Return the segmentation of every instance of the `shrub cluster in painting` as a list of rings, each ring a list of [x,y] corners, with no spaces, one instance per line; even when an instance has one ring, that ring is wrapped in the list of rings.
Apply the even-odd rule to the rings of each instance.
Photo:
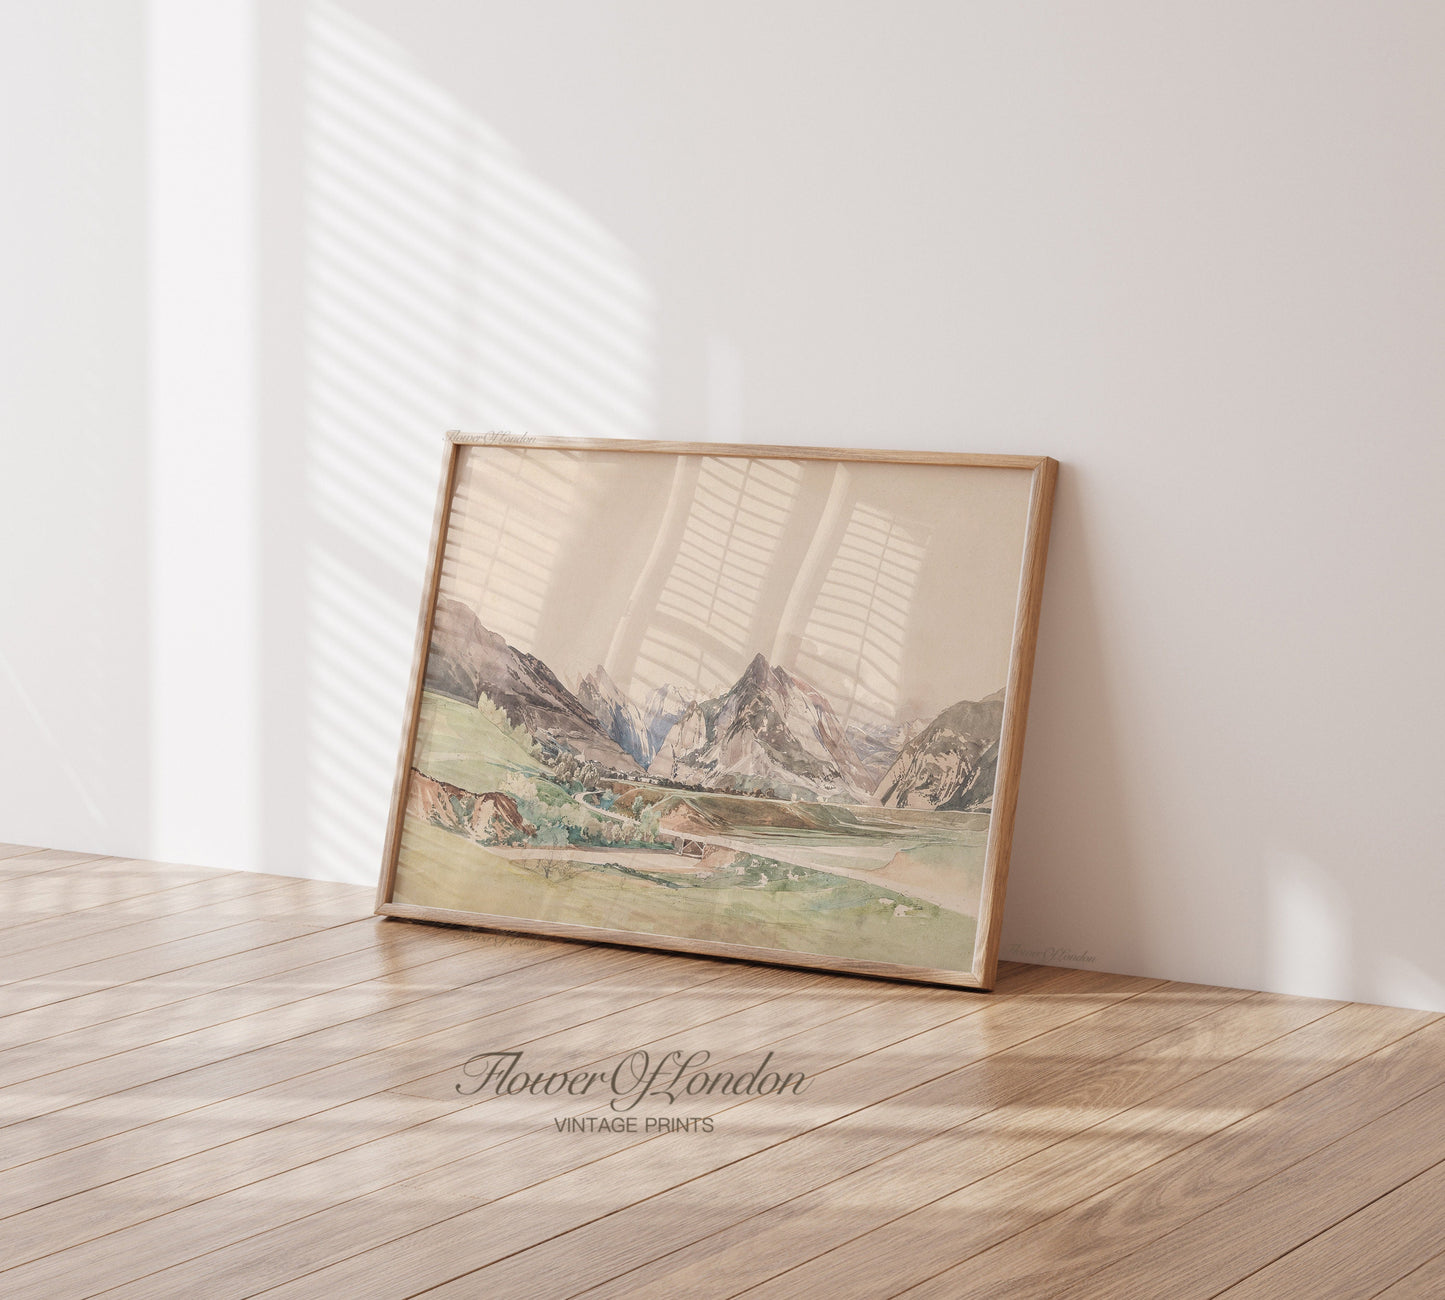
[[[691,699],[674,686],[660,686],[640,708],[598,667],[571,691],[543,661],[508,644],[462,603],[442,597],[436,610],[406,804],[396,901],[690,938],[952,969],[970,966],[1002,719],[1002,694],[955,703],[934,717],[886,727],[845,726],[820,690],[758,654],[728,691],[709,699]]]

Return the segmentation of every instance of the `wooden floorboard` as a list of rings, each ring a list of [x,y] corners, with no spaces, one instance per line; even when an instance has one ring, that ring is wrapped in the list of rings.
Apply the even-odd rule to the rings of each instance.
[[[1390,1285],[1377,1293],[1373,1300],[1436,1300],[1445,1295],[1445,1252],[1442,1252],[1406,1274]],[[1437,1209],[1436,1214],[1437,1222],[1439,1217]]]
[[[74,876],[70,882],[53,881],[48,877],[25,885],[44,885],[44,894],[27,901],[17,897],[22,891],[18,888],[7,891],[13,905],[0,920],[0,951],[11,954],[149,920],[160,911],[171,915],[282,887],[292,882],[280,877],[234,871],[181,882],[136,879],[117,890],[115,879],[98,879],[85,875]],[[155,896],[162,893],[174,896],[160,900]]]
[[[118,860],[97,855],[52,850],[24,849],[9,857],[0,858],[0,880],[10,881],[62,870],[75,865],[92,864],[99,866]],[[22,846],[10,846],[18,850]],[[7,888],[7,899],[11,896]]]
[[[788,1201],[769,1199],[748,1217],[709,1237],[683,1232],[679,1247],[586,1292],[590,1296],[650,1296],[757,1286],[959,1189],[1122,1115],[1115,1129],[1135,1128],[1159,1096],[1331,1012],[1331,1004],[1242,994],[1213,1011],[1176,1000],[1177,1029],[1162,1017],[1150,1026],[1142,1013],[1152,1001],[1166,1008],[1178,986],[1167,986],[1035,1041],[1055,1059],[1041,1066],[1035,1053],[995,1057],[914,1095],[912,1102],[929,1106],[916,1127],[895,1124],[871,1134],[873,1117],[866,1111],[830,1130],[815,1130],[769,1153],[806,1174],[781,1170],[776,1188],[800,1193]],[[826,1140],[835,1152],[832,1160],[816,1161],[810,1152]],[[1100,1061],[1099,1044],[1114,1036],[1116,1058]],[[865,1260],[882,1236],[853,1251]],[[717,1176],[698,1181],[697,1193],[717,1183]]]
[[[1445,1165],[1442,1161],[1285,1253],[1219,1294],[1232,1300],[1345,1300],[1372,1295],[1413,1271],[1445,1247]],[[1371,1151],[1369,1165],[1378,1172],[1379,1163]]]
[[[0,878],[0,1293],[8,1297],[511,1297],[986,1297],[1385,1297],[1445,1296],[1445,1019],[1426,1013],[1007,963],[992,995],[380,920],[365,888],[1,845]],[[764,1057],[809,1079],[796,1097],[707,1096],[638,1105],[636,1131],[614,1131],[606,1098],[458,1092],[463,1062],[479,1051],[520,1050],[539,1069],[601,1070],[629,1053],[701,1050],[711,1070],[747,1071]],[[644,1119],[688,1115],[692,1131],[656,1132]],[[581,1119],[595,1131],[560,1132],[556,1119]]]

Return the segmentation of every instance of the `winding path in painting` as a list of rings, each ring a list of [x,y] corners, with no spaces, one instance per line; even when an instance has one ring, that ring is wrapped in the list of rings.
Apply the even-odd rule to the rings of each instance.
[[[788,865],[826,872],[885,886],[894,883],[878,869],[868,869],[839,865],[835,860],[839,852],[829,852],[827,867],[789,857],[787,846],[769,843],[766,855]],[[587,861],[603,856],[617,856],[617,850],[582,846],[538,848],[495,846],[488,851],[507,859],[545,858]],[[632,851],[631,857],[647,856],[650,870],[693,875],[698,869],[690,860],[668,850]],[[738,852],[758,853],[760,845],[745,838],[688,832],[674,834],[679,841],[692,841]],[[970,914],[957,897],[950,897],[943,891],[910,882],[898,886],[912,896],[945,908]],[[636,820],[587,802],[589,796],[601,796],[603,791],[585,790],[574,793],[573,798],[592,813],[633,826]],[[898,832],[899,841],[907,837]],[[766,800],[775,804],[783,801]]]

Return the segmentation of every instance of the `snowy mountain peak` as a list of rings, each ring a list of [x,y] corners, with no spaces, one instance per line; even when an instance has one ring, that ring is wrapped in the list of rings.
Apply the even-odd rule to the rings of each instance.
[[[793,674],[772,665],[759,653],[728,692],[688,709],[659,747],[648,769],[652,775],[690,785],[768,795],[778,798],[801,798],[850,803],[866,803],[874,782],[858,760],[833,709],[821,692]]]

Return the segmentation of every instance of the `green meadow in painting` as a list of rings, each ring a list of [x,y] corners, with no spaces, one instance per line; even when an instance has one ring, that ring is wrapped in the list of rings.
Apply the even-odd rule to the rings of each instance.
[[[732,690],[717,699],[687,703],[666,728],[651,719],[657,749],[646,749],[649,718],[585,705],[539,662],[500,641],[463,605],[447,601],[438,613],[412,766],[395,901],[654,934],[952,969],[966,968],[973,956],[975,918],[967,902],[980,894],[1001,704],[996,700],[957,705],[904,742],[875,785],[818,692],[758,656]],[[594,673],[581,695],[625,706],[605,677]],[[723,765],[728,753],[743,753],[753,761]],[[628,726],[604,729],[619,713]]]

